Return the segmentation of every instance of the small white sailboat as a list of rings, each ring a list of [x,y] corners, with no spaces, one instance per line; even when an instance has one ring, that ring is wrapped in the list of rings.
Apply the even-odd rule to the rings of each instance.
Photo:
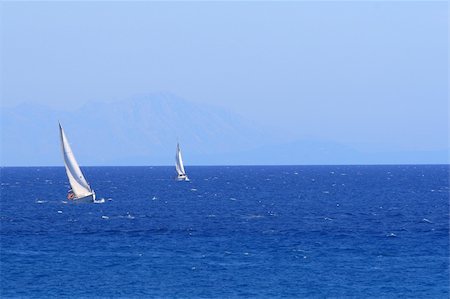
[[[182,181],[189,181],[189,179],[187,175],[186,174],[183,164],[180,146],[179,147],[179,143],[177,143],[176,157],[175,158],[176,162],[177,180]]]
[[[59,124],[61,142],[63,154],[66,173],[68,177],[71,188],[68,195],[68,199],[74,200],[91,201],[95,201],[95,192],[91,188],[84,176],[75,158],[71,148],[61,124]]]

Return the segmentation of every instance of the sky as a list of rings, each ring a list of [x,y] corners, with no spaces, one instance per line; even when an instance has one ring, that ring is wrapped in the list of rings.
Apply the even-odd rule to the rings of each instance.
[[[439,151],[448,150],[449,123],[448,118],[448,24],[448,2],[417,1],[309,2],[305,1],[285,2],[54,2],[4,2],[0,3],[0,38],[1,43],[0,94],[2,107],[14,107],[24,103],[33,103],[70,111],[96,101],[113,102],[154,92],[169,92],[200,105],[214,105],[237,113],[247,120],[270,131],[279,138],[291,142],[308,139],[339,143],[364,152]]]

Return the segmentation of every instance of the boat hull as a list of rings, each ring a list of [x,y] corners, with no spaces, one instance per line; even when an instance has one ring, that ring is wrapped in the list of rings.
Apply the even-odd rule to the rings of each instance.
[[[73,201],[76,202],[91,202],[95,201],[96,195],[95,197],[95,192],[92,193],[86,196],[74,198]]]
[[[181,175],[177,176],[176,180],[179,181],[189,181],[189,177],[188,179],[187,175]]]

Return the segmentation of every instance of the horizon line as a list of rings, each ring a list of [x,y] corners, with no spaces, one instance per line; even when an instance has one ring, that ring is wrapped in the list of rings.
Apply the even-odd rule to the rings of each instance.
[[[245,166],[252,167],[267,167],[290,166],[450,166],[450,162],[445,163],[385,163],[353,164],[241,164],[225,165],[221,164],[213,165],[189,165],[184,167],[188,167],[186,168],[193,167],[241,167]],[[176,167],[173,165],[87,165],[81,166],[79,167]],[[43,167],[47,168],[54,167],[59,167],[64,168],[64,165],[37,165],[25,166],[0,166],[0,168],[36,168]]]

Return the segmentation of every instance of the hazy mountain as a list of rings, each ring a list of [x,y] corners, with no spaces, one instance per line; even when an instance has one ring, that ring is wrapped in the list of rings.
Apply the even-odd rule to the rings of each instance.
[[[392,163],[448,163],[448,151],[372,153],[362,152],[338,143],[315,140],[296,140],[287,142],[280,139],[266,128],[250,123],[234,113],[214,107],[192,103],[170,94],[154,94],[112,103],[92,102],[80,109],[63,111],[33,104],[21,105],[14,108],[4,108],[1,112],[1,166],[62,165],[61,149],[59,141],[58,120],[62,122],[80,165],[173,165],[177,139],[180,141],[187,165],[229,165],[262,164],[369,164]]]
[[[290,142],[283,142],[263,145],[254,150],[230,153],[226,158],[229,164],[248,165],[338,165],[371,164],[442,164],[449,163],[449,150],[423,151],[372,151],[370,152],[357,150],[351,147],[339,143],[316,140],[297,140]]]
[[[258,128],[245,121],[235,114],[225,110],[189,102],[170,94],[153,94],[148,96],[137,97],[130,100],[112,103],[91,103],[77,110],[59,111],[47,107],[31,104],[12,108],[2,109],[1,119],[2,133],[2,165],[61,165],[61,156],[58,133],[58,120],[61,121],[79,161],[82,165],[142,165],[171,164],[174,157],[177,138],[180,142],[183,150],[192,163],[203,164],[221,160],[212,158],[206,162],[201,156],[214,153],[219,156],[238,150],[250,150],[264,143],[263,134]]]

